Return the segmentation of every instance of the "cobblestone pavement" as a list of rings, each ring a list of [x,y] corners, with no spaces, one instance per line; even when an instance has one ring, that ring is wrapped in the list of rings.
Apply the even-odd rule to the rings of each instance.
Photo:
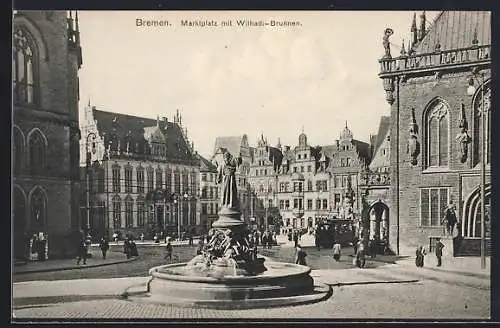
[[[490,314],[490,292],[469,287],[454,286],[432,281],[424,281],[419,283],[381,284],[343,286],[334,288],[333,296],[325,301],[313,304],[289,307],[242,310],[217,310],[198,308],[187,308],[164,305],[145,304],[115,299],[79,301],[59,304],[19,307],[13,309],[15,318],[30,318],[34,320],[38,318],[56,318],[60,319],[89,318],[136,318],[145,319],[152,318],[179,319],[215,319],[234,318],[255,320],[271,318],[276,318],[289,320],[305,318],[314,318],[337,319],[343,318],[358,319],[391,319],[395,318],[406,319],[414,318],[427,319],[488,319]]]
[[[146,276],[150,268],[168,263],[185,262],[193,258],[196,253],[196,246],[174,246],[173,261],[164,259],[165,251],[165,247],[158,247],[138,245],[139,256],[135,261],[98,267],[90,267],[82,269],[76,269],[60,271],[32,273],[19,274],[12,277],[15,282],[42,280],[58,280],[81,279],[115,278],[128,277],[139,277]],[[123,247],[119,245],[111,245],[110,250],[117,253],[123,251]],[[93,251],[97,254],[95,258],[89,259],[88,263],[95,261],[100,261],[101,259],[97,253],[96,247],[93,247]]]

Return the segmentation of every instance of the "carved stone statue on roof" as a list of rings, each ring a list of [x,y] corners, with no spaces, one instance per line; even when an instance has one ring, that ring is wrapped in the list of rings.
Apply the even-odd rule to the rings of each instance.
[[[383,58],[392,58],[390,51],[390,43],[389,39],[394,33],[394,31],[390,28],[386,28],[384,32],[383,43],[385,53]]]

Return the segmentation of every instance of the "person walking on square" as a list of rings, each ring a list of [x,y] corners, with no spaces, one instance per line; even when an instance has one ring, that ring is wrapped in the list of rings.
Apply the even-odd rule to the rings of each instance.
[[[298,231],[295,231],[293,235],[294,245],[296,247],[298,247],[299,236]]]
[[[442,224],[444,223],[445,224],[446,232],[450,237],[451,235],[452,237],[455,226],[457,223],[457,217],[456,213],[455,206],[452,201],[450,201],[448,207],[444,210],[444,214],[443,218],[441,222]]]
[[[318,251],[320,251],[321,246],[320,243],[320,235],[318,230],[316,230],[314,234],[315,236],[315,245]]]
[[[79,233],[81,234],[80,235],[78,240],[77,249],[77,265],[79,265],[81,260],[83,260],[83,264],[86,265],[87,254],[87,250],[86,243],[85,244],[86,239],[84,234],[83,231]]]
[[[437,238],[435,248],[435,252],[437,259],[437,265],[439,268],[442,264],[442,256],[443,252],[442,251],[444,247],[444,244],[442,243],[440,238]]]
[[[305,259],[307,255],[305,251],[302,250],[301,245],[297,244],[296,251],[296,258],[295,263],[297,264],[307,266],[306,261]]]
[[[366,261],[366,253],[364,244],[361,240],[358,244],[358,247],[357,252],[355,258],[355,263],[358,268],[364,268]]]
[[[338,262],[340,261],[341,251],[341,246],[339,242],[335,242],[334,246],[333,247],[333,257],[336,262]]]
[[[426,252],[422,245],[419,245],[417,248],[416,253],[416,257],[415,261],[416,267],[423,267],[424,265],[424,257],[426,254]]]
[[[167,240],[166,248],[166,252],[164,258],[165,259],[173,260],[172,259],[173,248],[171,244],[170,239]]]
[[[104,261],[106,258],[106,254],[109,249],[109,243],[106,237],[102,237],[104,238],[101,238],[99,246],[101,250],[103,257]]]

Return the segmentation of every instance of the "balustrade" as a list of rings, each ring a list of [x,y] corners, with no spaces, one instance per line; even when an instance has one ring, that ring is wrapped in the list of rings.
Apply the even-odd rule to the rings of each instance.
[[[423,54],[409,55],[405,55],[395,58],[379,60],[381,67],[381,73],[389,73],[398,71],[420,69],[437,67],[449,65],[468,63],[479,61],[489,60],[491,56],[491,45],[485,45],[481,46],[449,50]]]

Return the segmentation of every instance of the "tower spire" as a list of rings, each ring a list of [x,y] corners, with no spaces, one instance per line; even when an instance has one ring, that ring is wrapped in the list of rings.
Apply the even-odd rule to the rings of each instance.
[[[420,16],[420,26],[419,37],[419,41],[420,41],[424,38],[426,31],[426,17],[425,12],[424,10]]]
[[[414,13],[411,29],[412,37],[412,46],[415,46],[417,44],[418,40],[417,30],[416,17],[416,13]]]
[[[404,38],[402,41],[401,52],[399,53],[403,56],[407,54],[406,53],[404,42]]]
[[[75,41],[78,46],[80,45],[80,35],[79,26],[78,11],[75,11]]]

